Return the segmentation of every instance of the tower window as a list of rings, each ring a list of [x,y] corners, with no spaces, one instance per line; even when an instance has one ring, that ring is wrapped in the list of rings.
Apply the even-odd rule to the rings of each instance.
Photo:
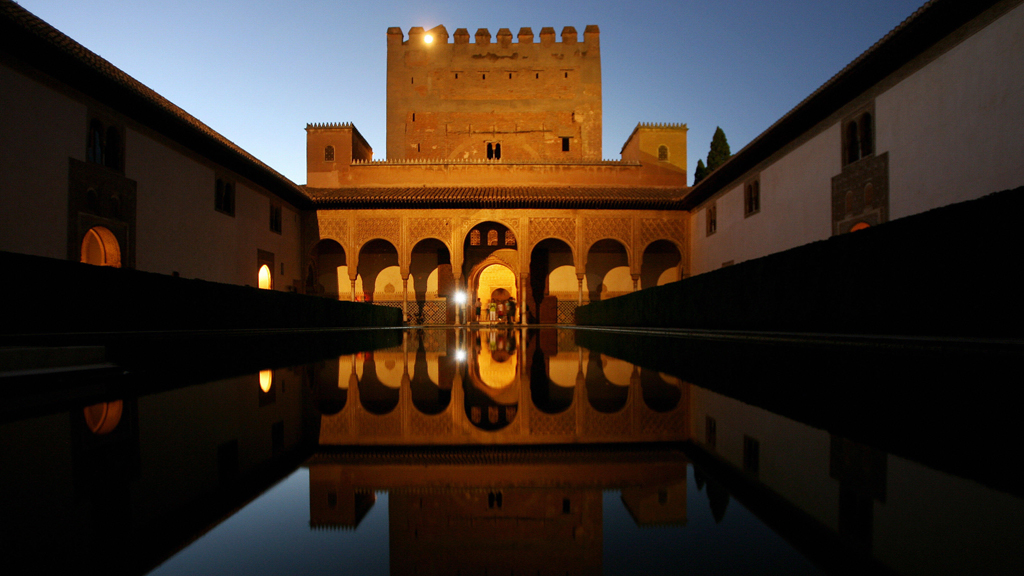
[[[412,113],[412,122],[415,122],[416,120],[416,114],[414,113]]]
[[[565,152],[570,151],[570,138],[568,137],[563,137],[561,138],[562,142],[562,151]]]
[[[668,147],[663,145],[658,147],[658,161],[668,161]]]
[[[482,79],[485,80],[486,78],[486,74],[484,74],[486,73],[482,74]]]
[[[455,75],[455,79],[459,79],[459,73],[456,72]]]
[[[493,143],[488,142],[487,145],[487,158],[489,159],[493,159],[494,157],[494,150]]]
[[[325,152],[324,154],[326,162],[333,162],[335,159],[335,150],[333,146],[329,145],[325,148]]]
[[[494,148],[494,159],[501,159],[501,144],[499,143],[495,143]]]

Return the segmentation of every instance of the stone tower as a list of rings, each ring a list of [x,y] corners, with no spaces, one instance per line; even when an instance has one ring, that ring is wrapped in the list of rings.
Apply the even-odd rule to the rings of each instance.
[[[581,42],[574,27],[565,27],[558,42],[553,28],[543,27],[537,43],[531,28],[520,28],[515,42],[509,29],[501,28],[494,43],[488,29],[478,29],[472,44],[467,29],[456,29],[452,43],[443,25],[426,32],[420,27],[411,28],[406,40],[400,28],[388,28],[387,93],[387,159],[471,159],[505,161],[565,161],[600,160],[602,155],[602,120],[599,27],[591,25],[586,27]]]

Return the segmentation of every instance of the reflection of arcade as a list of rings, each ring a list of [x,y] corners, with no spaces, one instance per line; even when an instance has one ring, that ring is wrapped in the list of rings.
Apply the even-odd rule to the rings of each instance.
[[[407,452],[348,455],[336,454],[314,456],[309,465],[311,526],[355,528],[370,505],[375,491],[388,490],[391,574],[601,574],[603,529],[602,490],[617,489],[634,521],[641,526],[686,523],[686,460],[677,452],[663,450],[589,453],[584,451],[561,450],[524,452]]]
[[[572,442],[616,442],[679,441],[688,439],[687,385],[675,378],[577,347],[568,332],[560,340],[555,329],[530,330],[493,328],[478,330],[421,330],[405,333],[404,346],[322,361],[311,370],[317,406],[321,414],[320,439],[321,445],[424,444],[477,443],[496,444]]]
[[[517,412],[520,393],[517,345],[518,331],[480,330],[472,339],[473,352],[469,357],[470,362],[467,371],[470,385],[465,389],[465,411],[474,425],[484,430],[497,430],[505,427],[513,421]]]

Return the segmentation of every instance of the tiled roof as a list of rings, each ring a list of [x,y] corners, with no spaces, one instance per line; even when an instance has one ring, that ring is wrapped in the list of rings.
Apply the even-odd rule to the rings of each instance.
[[[593,187],[468,187],[391,187],[369,188],[304,188],[317,208],[382,208],[387,207],[420,208],[589,208],[680,209],[679,203],[687,188]]]
[[[0,0],[0,51],[9,53],[56,79],[209,158],[300,207],[308,207],[309,203],[297,185],[197,119],[113,65],[10,0]]]
[[[709,198],[804,133],[953,32],[1001,0],[930,0],[831,78],[719,167],[694,186],[682,205],[684,209],[692,209]]]

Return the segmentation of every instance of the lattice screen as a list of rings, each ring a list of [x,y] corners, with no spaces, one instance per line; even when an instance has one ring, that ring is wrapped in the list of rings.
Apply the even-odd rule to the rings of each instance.
[[[407,309],[412,319],[411,323],[416,325],[429,324],[445,324],[447,321],[446,307],[447,300],[429,300],[424,302],[410,301]]]
[[[575,312],[578,305],[576,301],[557,301],[557,324],[575,324]]]

